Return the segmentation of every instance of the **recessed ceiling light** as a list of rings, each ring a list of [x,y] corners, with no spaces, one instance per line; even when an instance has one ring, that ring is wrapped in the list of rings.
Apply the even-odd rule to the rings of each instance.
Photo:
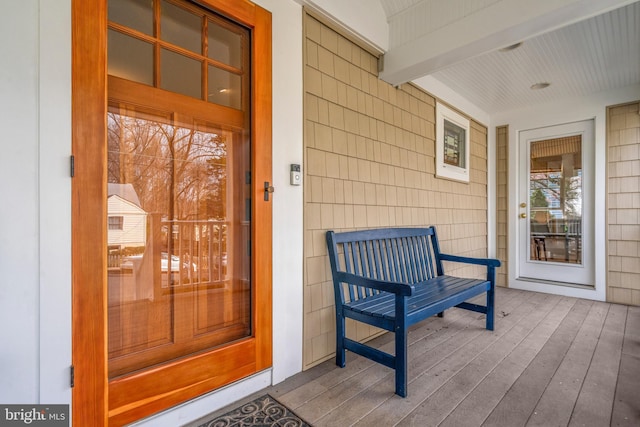
[[[524,42],[519,42],[512,45],[499,49],[500,52],[506,52],[514,50],[520,47],[523,43]]]
[[[530,88],[530,89],[534,90],[538,90],[546,88],[551,84],[547,82],[540,82],[542,83],[537,83],[532,85]]]

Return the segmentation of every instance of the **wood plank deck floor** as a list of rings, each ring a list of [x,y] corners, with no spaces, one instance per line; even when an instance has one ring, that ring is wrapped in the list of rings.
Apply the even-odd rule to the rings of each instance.
[[[269,393],[314,426],[502,426],[640,426],[640,308],[509,289],[499,288],[497,292],[495,332],[484,330],[484,315],[459,309],[449,309],[443,318],[433,317],[412,328],[409,334],[409,376],[408,397],[404,399],[394,395],[394,375],[392,370],[349,352],[346,367],[341,369],[330,360],[242,400],[249,401],[259,394]],[[386,334],[372,341],[378,347],[392,352],[393,346],[392,334]],[[225,413],[230,408],[222,408],[218,413]]]

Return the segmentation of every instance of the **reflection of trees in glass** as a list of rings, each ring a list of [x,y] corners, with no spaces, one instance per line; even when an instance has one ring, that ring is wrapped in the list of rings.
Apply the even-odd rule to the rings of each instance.
[[[556,173],[532,173],[530,180],[530,205],[533,207],[541,207],[555,209],[561,208],[560,187],[560,174]]]
[[[566,197],[565,210],[568,216],[581,217],[582,209],[582,180],[581,171],[578,171],[578,173],[576,176],[570,177],[566,180]]]
[[[150,213],[161,213],[165,218],[174,220],[197,219],[223,219],[225,215],[227,174],[226,169],[227,147],[225,137],[217,133],[203,132],[147,119],[125,116],[111,112],[108,116],[108,182],[121,183],[130,183],[134,186],[144,210]]]
[[[582,208],[581,189],[582,182],[581,177],[581,170],[578,170],[574,176],[564,176],[564,174],[559,172],[537,173],[532,173],[530,179],[530,205],[533,207],[542,207],[557,208],[561,210],[564,217],[580,217]]]
[[[548,202],[544,194],[540,188],[536,188],[536,189],[532,191],[530,201],[530,206],[533,207],[548,207]]]

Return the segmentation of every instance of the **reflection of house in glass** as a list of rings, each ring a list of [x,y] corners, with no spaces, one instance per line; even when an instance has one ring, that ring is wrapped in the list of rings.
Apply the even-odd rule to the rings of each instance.
[[[146,240],[146,227],[147,213],[141,208],[139,198],[132,184],[126,184],[108,183],[108,200],[107,204],[108,220],[108,224],[107,237],[109,249],[122,249],[128,247],[141,247],[145,246]]]
[[[142,276],[153,277],[150,262],[144,263],[143,253],[147,244],[147,224],[149,215],[141,206],[139,196],[132,184],[107,183],[107,212],[108,222],[107,227],[109,287],[109,302],[118,300],[129,301],[153,298],[153,280],[142,280]]]
[[[128,300],[141,298],[153,298],[153,285],[158,277],[162,288],[181,285],[222,283],[227,277],[227,231],[229,222],[224,220],[170,220],[164,215],[146,211],[142,208],[140,198],[133,184],[108,183],[108,221],[107,228],[110,293]]]

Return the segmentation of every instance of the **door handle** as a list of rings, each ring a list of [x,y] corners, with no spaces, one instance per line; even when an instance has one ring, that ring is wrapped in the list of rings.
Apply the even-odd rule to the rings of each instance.
[[[527,217],[527,214],[525,213],[521,213],[520,215],[520,219],[521,218],[523,219]]]
[[[264,182],[264,201],[269,201],[269,194],[274,192],[275,190],[275,188],[269,184],[271,183],[269,182]]]

